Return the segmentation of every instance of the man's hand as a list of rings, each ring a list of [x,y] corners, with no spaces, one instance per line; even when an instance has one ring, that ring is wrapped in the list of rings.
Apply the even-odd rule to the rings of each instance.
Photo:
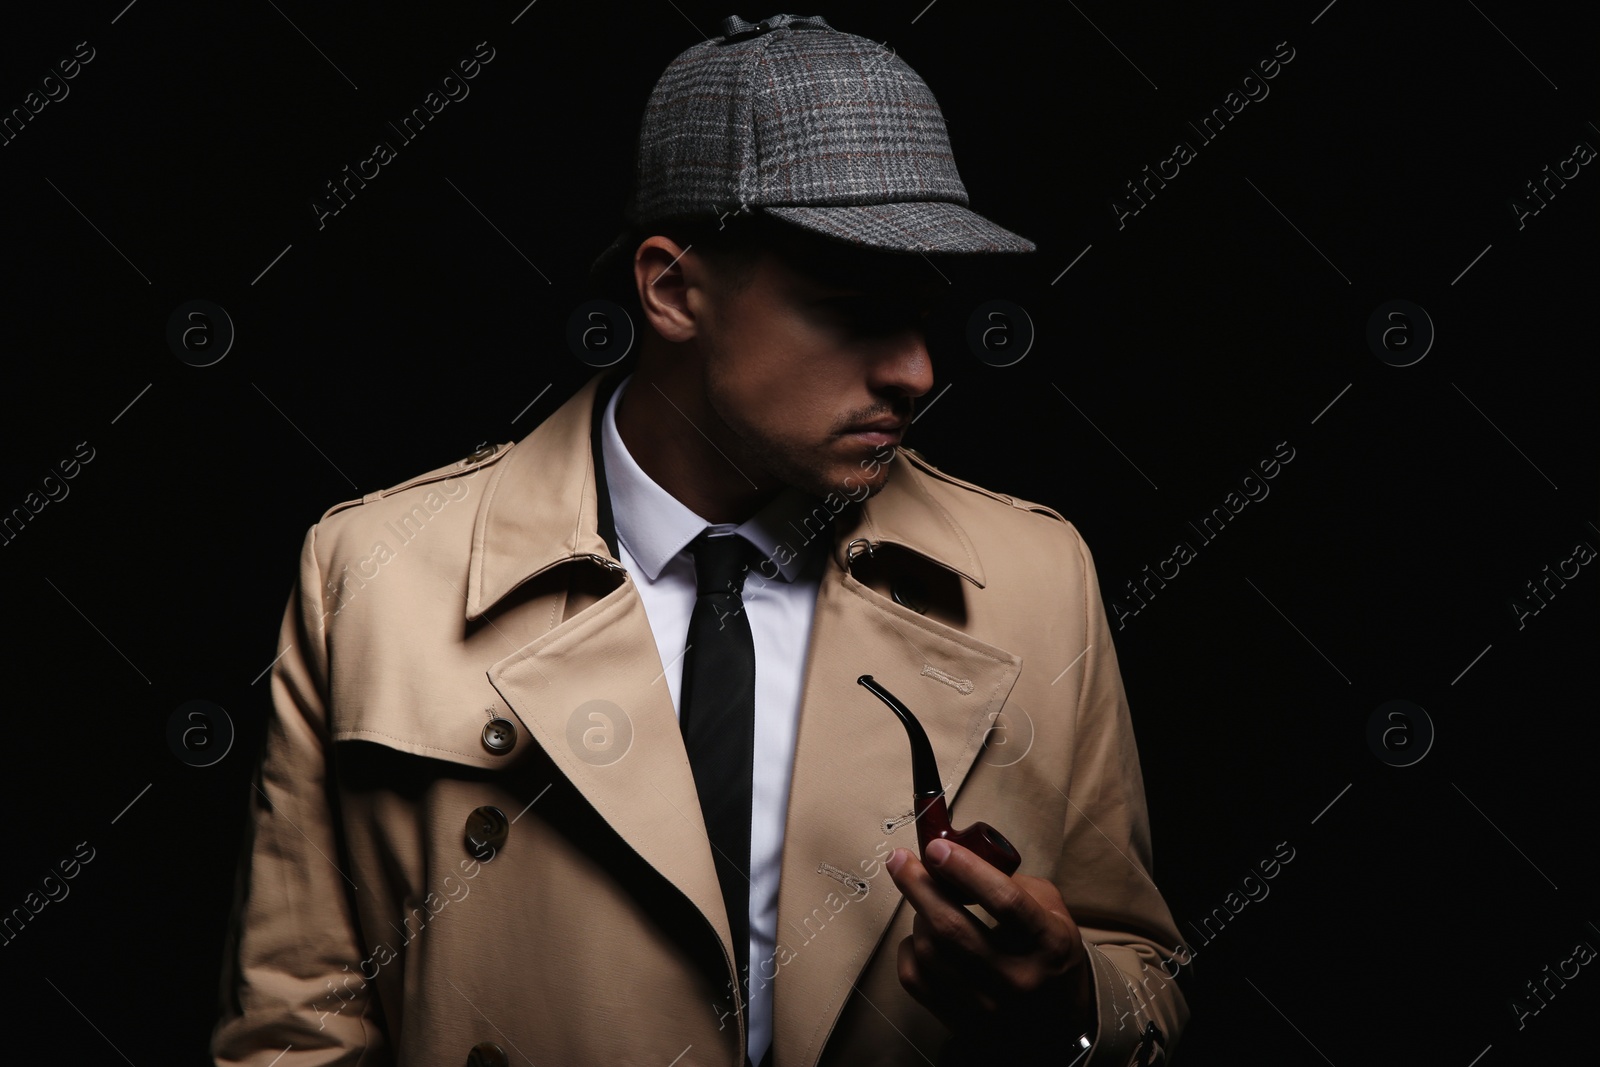
[[[896,849],[885,866],[916,914],[911,934],[898,947],[898,976],[908,992],[959,1035],[1065,1054],[1063,1064],[1078,1054],[1078,1035],[1096,1028],[1092,968],[1078,928],[1053,882],[1026,875],[1007,876],[968,850],[940,839],[927,846],[927,867],[909,849]],[[992,928],[956,901],[961,894],[984,908],[997,922]]]

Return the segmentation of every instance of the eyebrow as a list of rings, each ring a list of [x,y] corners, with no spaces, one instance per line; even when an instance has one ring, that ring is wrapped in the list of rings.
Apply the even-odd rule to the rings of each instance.
[[[916,280],[894,279],[886,281],[870,276],[835,279],[803,276],[807,287],[814,293],[820,292],[826,294],[817,298],[821,300],[862,296],[895,300],[932,300],[946,287],[929,280]]]
[[[932,289],[845,288],[840,291],[831,291],[811,296],[808,302],[815,304],[880,303],[885,306],[930,305],[939,299],[939,291]]]
[[[875,258],[864,258],[860,255],[846,255],[843,259],[807,254],[782,258],[786,266],[813,288],[820,289],[895,293],[937,291],[932,275],[924,277],[925,265],[904,259],[892,253],[881,253]]]

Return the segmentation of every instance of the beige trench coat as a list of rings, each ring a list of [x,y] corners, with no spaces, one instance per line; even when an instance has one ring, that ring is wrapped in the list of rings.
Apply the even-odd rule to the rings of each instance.
[[[722,1065],[741,1064],[746,1021],[734,1001],[730,935],[691,772],[641,597],[617,557],[593,422],[621,372],[600,372],[527,437],[331,509],[308,531],[271,678],[273,708],[254,789],[212,1053],[218,1065]],[[808,652],[781,871],[777,956],[751,964],[750,980],[773,986],[773,1066],[940,1063],[951,1032],[900,987],[895,955],[915,916],[881,865],[894,846],[916,847],[908,739],[894,714],[855,680],[869,673],[918,714],[933,744],[958,826],[980,819],[998,827],[1021,850],[1021,872],[1054,880],[1085,936],[1098,993],[1098,1039],[1082,1067],[1165,1061],[1186,1019],[1178,931],[1153,882],[1145,794],[1128,709],[1090,555],[1073,526],[1049,508],[963,483],[898,448],[884,490],[864,501],[832,496],[796,536],[830,539]],[[1151,1021],[1166,1043],[1140,1047]]]

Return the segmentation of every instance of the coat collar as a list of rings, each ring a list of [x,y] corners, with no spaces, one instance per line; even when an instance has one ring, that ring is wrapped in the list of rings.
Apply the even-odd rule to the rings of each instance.
[[[465,618],[474,621],[528,579],[556,565],[583,557],[613,569],[621,567],[609,492],[605,488],[599,421],[609,396],[627,372],[616,366],[596,374],[572,397],[496,463],[474,524]],[[830,551],[845,570],[863,539],[869,549],[885,543],[903,547],[984,588],[984,570],[971,540],[949,512],[932,497],[923,481],[926,476],[905,461],[906,451],[897,449],[896,464],[882,490],[857,506],[853,524],[842,529]]]
[[[781,866],[778,911],[779,954],[769,961],[752,961],[752,980],[772,981],[775,1058],[798,1067],[813,1067],[866,963],[899,909],[901,897],[884,878],[876,891],[856,874],[881,853],[888,831],[905,823],[913,792],[905,731],[855,680],[868,672],[915,709],[932,743],[949,798],[956,798],[1021,670],[1021,656],[880,595],[850,575],[852,559],[883,544],[897,545],[983,589],[985,573],[969,535],[930,490],[935,477],[920,459],[902,449],[882,491],[858,504],[840,498],[820,585],[806,663]],[[488,679],[554,767],[627,845],[691,902],[720,941],[731,985],[734,962],[730,932],[689,764],[641,598],[620,564],[595,427],[621,372],[598,374],[528,436],[497,459],[475,521],[465,615],[479,620],[529,578],[558,565],[581,559],[621,573],[617,588],[582,607],[489,668]],[[561,617],[559,600],[530,614],[545,620]],[[598,729],[603,749],[587,747]],[[737,1041],[747,1038],[740,1012]],[[915,843],[910,831],[893,843]]]

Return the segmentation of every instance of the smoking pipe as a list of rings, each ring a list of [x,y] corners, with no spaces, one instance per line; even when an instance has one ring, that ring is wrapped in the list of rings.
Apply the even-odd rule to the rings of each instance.
[[[914,804],[920,852],[925,856],[929,843],[941,838],[968,849],[1008,876],[1014,873],[1020,865],[1020,854],[1005,837],[986,823],[978,822],[962,830],[954,830],[951,825],[933,749],[923,728],[908,708],[869,675],[862,675],[857,680],[892,709],[905,727],[911,747],[913,767]]]

